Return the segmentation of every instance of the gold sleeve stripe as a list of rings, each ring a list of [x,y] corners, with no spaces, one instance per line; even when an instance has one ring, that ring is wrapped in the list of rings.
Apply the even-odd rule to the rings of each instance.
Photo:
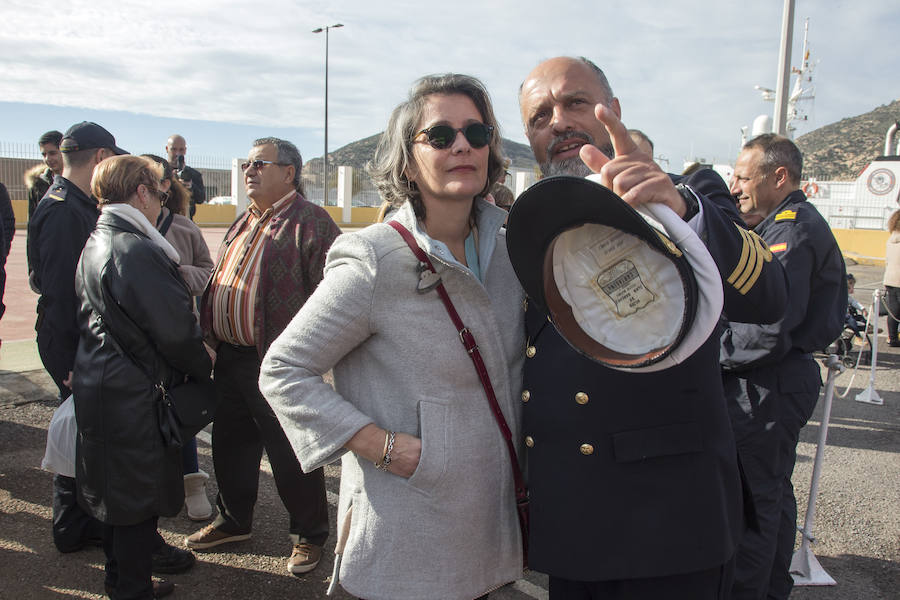
[[[735,286],[737,290],[741,295],[745,295],[755,284],[759,278],[763,268],[764,258],[760,253],[756,253],[756,262],[752,272],[742,286]]]
[[[63,201],[65,199],[62,197],[57,195],[50,193],[52,194],[48,194],[50,198],[52,198],[55,200],[59,201]]]
[[[762,258],[759,254],[758,249],[753,239],[747,231],[741,231],[744,238],[744,243],[751,247],[750,257],[741,276],[732,284],[740,293],[745,294],[741,291],[750,279],[755,283],[754,274]],[[747,288],[751,287],[752,283]],[[758,277],[758,273],[755,275]]]
[[[740,287],[742,281],[748,277],[746,273],[757,260],[757,248],[749,234],[746,230],[736,226],[742,237],[743,244],[740,257],[736,266],[730,275],[727,279],[728,283],[736,287]]]

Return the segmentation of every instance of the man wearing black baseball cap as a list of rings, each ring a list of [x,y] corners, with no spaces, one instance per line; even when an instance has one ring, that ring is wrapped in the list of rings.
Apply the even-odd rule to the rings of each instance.
[[[71,394],[70,383],[79,336],[76,318],[77,302],[74,286],[76,266],[83,248],[95,226],[99,213],[96,201],[91,194],[90,185],[94,167],[106,158],[127,152],[118,147],[113,136],[99,124],[82,121],[68,129],[60,144],[63,160],[63,175],[56,175],[51,186],[39,203],[28,223],[27,252],[32,287],[39,291],[36,326],[38,349],[42,362],[59,390],[60,398],[64,399]],[[53,539],[60,552],[72,552],[80,549],[87,543],[95,544],[102,538],[102,525],[79,508],[75,500],[75,479],[57,474],[54,483]]]

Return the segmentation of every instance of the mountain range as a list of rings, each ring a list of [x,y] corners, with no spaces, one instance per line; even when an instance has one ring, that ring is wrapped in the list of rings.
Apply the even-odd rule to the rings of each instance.
[[[819,128],[801,136],[795,140],[804,156],[804,179],[814,178],[820,181],[853,181],[873,158],[882,155],[886,131],[891,125],[900,120],[900,99],[863,114],[848,118]],[[329,158],[332,165],[347,165],[361,170],[372,157],[382,134],[380,133],[346,145],[330,153]],[[517,169],[538,170],[529,146],[503,138],[502,145],[504,155],[511,160],[511,166]],[[307,161],[311,172],[321,171],[322,157]]]
[[[350,166],[356,169],[363,169],[368,161],[373,157],[382,133],[379,133],[351,143],[329,153],[329,162],[331,166],[338,165]],[[502,148],[504,156],[511,160],[511,168],[531,170],[538,168],[529,146],[502,137]],[[307,164],[311,172],[321,172],[322,157],[310,159]]]
[[[880,106],[869,112],[824,126],[801,136],[794,140],[804,156],[804,164],[803,175],[804,179],[814,178],[820,181],[853,181],[873,159],[883,154],[886,133],[891,125],[900,120],[900,99],[887,104]]]

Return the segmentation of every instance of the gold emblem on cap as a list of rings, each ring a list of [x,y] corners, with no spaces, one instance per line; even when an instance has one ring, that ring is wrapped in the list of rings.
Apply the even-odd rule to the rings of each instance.
[[[530,391],[528,390],[523,390],[521,394],[521,398],[523,403],[527,403],[530,399]]]
[[[580,451],[583,455],[587,456],[592,454],[594,452],[594,448],[592,445],[585,443],[580,446]],[[526,443],[527,445],[527,440]]]
[[[589,395],[581,391],[575,394],[575,400],[579,405],[583,405],[587,404],[589,400]]]
[[[655,229],[654,230],[659,238],[669,251],[672,254],[677,257],[681,257],[682,253],[678,247],[665,235],[661,232]]]
[[[535,346],[531,345],[526,348],[526,352],[525,353],[527,358],[533,358],[536,354],[536,350]]]
[[[534,446],[534,439],[530,436],[526,436],[525,439],[525,443],[526,447],[531,448]]]

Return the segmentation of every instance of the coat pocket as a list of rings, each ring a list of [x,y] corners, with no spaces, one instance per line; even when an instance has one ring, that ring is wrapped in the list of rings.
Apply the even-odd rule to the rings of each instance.
[[[410,486],[428,496],[434,492],[442,479],[447,467],[447,458],[449,417],[448,416],[449,406],[443,402],[432,400],[421,400],[418,405],[419,433],[422,444],[419,464],[414,472],[408,480]]]
[[[613,435],[613,440],[616,462],[636,462],[650,458],[699,452],[702,448],[702,438],[699,425],[695,423],[680,423],[644,429],[620,432]]]

